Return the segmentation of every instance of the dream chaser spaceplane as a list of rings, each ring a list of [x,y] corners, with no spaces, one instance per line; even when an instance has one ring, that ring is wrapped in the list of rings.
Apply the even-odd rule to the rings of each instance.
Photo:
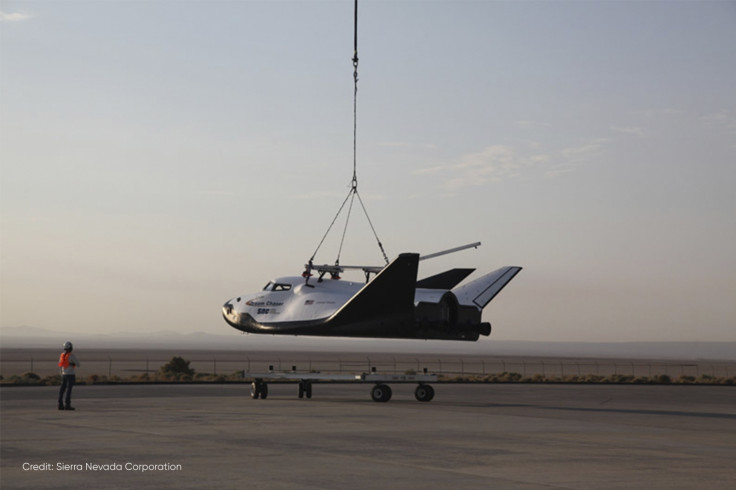
[[[462,286],[457,286],[475,269],[454,269],[417,281],[419,253],[403,253],[385,267],[318,266],[313,270],[309,264],[303,277],[283,277],[270,282],[258,293],[240,296],[227,301],[223,307],[224,319],[233,327],[244,332],[261,334],[375,338],[428,339],[477,341],[480,335],[489,336],[491,329],[490,323],[480,321],[482,309],[520,272],[521,267],[502,267]],[[328,271],[334,279],[346,268],[362,268],[368,280],[370,273],[378,274],[366,283],[322,278]],[[320,278],[310,280],[311,271],[316,269]]]

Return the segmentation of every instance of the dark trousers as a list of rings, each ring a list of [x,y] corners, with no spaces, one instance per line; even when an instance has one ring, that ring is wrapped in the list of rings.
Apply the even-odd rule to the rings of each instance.
[[[67,407],[71,405],[71,397],[72,389],[75,383],[75,375],[74,374],[70,375],[62,375],[62,382],[59,393],[59,398],[58,400],[59,406],[66,405]],[[64,400],[64,394],[66,390],[66,396]]]

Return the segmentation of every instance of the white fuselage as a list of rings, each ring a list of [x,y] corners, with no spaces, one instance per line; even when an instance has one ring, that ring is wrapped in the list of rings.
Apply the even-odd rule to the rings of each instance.
[[[295,276],[278,278],[268,283],[261,292],[241,296],[228,301],[234,308],[225,316],[237,323],[236,315],[248,314],[261,325],[321,320],[330,317],[355,295],[366,283],[327,279],[320,281],[311,278],[308,285],[303,277]],[[417,289],[415,293],[415,303],[419,301],[438,301],[445,291],[439,290]]]

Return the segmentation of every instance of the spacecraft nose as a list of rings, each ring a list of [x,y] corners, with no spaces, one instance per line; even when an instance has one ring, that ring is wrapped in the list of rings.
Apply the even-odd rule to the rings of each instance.
[[[234,300],[230,300],[224,304],[222,308],[222,312],[223,316],[227,323],[236,328],[239,328],[240,319],[240,315],[236,308],[234,304]]]

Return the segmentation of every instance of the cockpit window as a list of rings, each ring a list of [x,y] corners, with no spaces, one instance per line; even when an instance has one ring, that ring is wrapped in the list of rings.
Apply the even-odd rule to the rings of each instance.
[[[291,290],[292,286],[291,284],[285,283],[276,283],[271,281],[266,284],[266,286],[264,286],[263,291],[287,291]]]

